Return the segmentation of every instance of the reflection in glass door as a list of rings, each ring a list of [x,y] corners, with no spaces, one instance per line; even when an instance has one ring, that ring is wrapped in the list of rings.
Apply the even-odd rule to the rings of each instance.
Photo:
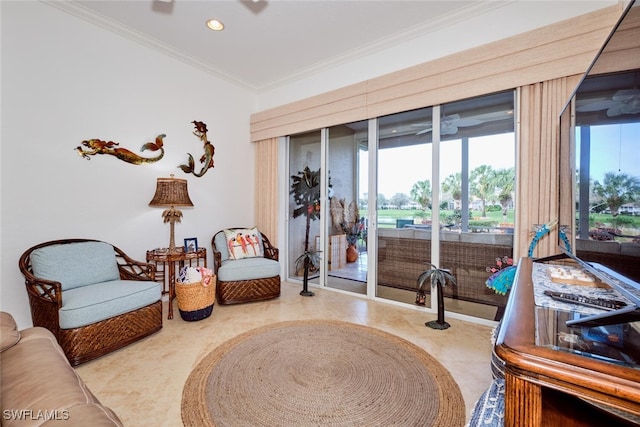
[[[290,175],[302,178],[307,174],[316,179],[310,180],[311,186],[303,185],[298,191],[292,188],[293,179],[289,178],[289,204],[287,220],[288,224],[288,249],[287,254],[288,278],[302,282],[304,271],[302,264],[296,264],[296,260],[307,251],[321,250],[318,246],[319,242],[315,237],[320,235],[321,218],[320,213],[321,188],[320,184],[321,160],[321,130],[301,134],[294,135],[289,138],[289,169]],[[312,266],[309,272],[309,283],[319,284],[320,269]],[[300,198],[303,202],[297,203],[293,191],[309,193]]]
[[[368,140],[367,133],[367,120],[328,128],[327,158],[326,163],[328,168],[327,185],[327,199],[329,200],[326,225],[326,236],[324,256],[327,275],[326,286],[360,294],[367,294],[367,245],[366,199],[362,196],[367,192],[367,180],[366,153]]]

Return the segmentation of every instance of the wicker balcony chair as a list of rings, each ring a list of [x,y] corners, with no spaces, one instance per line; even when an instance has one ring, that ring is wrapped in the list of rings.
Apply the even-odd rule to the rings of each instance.
[[[279,257],[279,249],[273,246],[267,237],[256,229],[237,228],[218,231],[212,238],[212,244],[214,264],[214,271],[217,277],[216,300],[221,304],[232,304],[271,299],[280,296],[281,284]],[[226,237],[233,232],[251,232],[254,237],[252,241],[261,248],[255,252],[248,251],[249,256],[241,259],[234,259],[230,254],[230,240]]]
[[[153,265],[133,260],[118,248],[108,243],[87,239],[66,239],[42,243],[32,247],[23,253],[19,260],[19,267],[24,277],[29,300],[33,324],[50,330],[55,336],[73,367],[89,361],[130,344],[160,330],[162,325],[161,285],[154,281],[155,269]]]

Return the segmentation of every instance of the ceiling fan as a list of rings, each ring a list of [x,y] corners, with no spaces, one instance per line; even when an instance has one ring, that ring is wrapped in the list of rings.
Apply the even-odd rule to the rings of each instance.
[[[607,110],[607,117],[613,117],[625,114],[636,114],[640,113],[640,89],[632,89],[619,90],[609,99],[605,98],[592,101],[576,107],[576,111],[581,112],[592,112],[596,111]]]
[[[440,123],[441,124],[440,131],[440,135],[453,135],[457,133],[459,127],[469,127],[479,125],[487,122],[500,120],[512,117],[512,112],[498,111],[489,113],[477,115],[473,117],[461,118],[459,114],[455,114],[442,117]],[[426,123],[418,123],[411,126],[424,127],[424,129],[422,129],[415,134],[417,136],[433,131],[433,126],[431,122]]]

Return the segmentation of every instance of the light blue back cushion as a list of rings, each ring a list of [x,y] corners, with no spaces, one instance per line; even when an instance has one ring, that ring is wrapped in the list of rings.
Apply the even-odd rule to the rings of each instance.
[[[224,232],[221,232],[217,233],[214,240],[216,247],[216,248],[221,254],[221,260],[224,261],[228,259],[229,259],[229,253],[228,251],[226,238]]]
[[[87,285],[120,279],[119,272],[113,247],[109,244],[104,242],[79,242],[47,246],[34,250],[30,256],[33,273],[36,277],[60,282],[63,290],[75,288]]]

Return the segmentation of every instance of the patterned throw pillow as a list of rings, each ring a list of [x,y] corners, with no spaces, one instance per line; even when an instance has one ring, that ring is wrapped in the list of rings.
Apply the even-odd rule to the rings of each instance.
[[[224,230],[227,244],[227,248],[229,252],[229,259],[236,260],[255,257],[264,257],[264,252],[260,234],[257,227],[247,229],[230,229]]]

